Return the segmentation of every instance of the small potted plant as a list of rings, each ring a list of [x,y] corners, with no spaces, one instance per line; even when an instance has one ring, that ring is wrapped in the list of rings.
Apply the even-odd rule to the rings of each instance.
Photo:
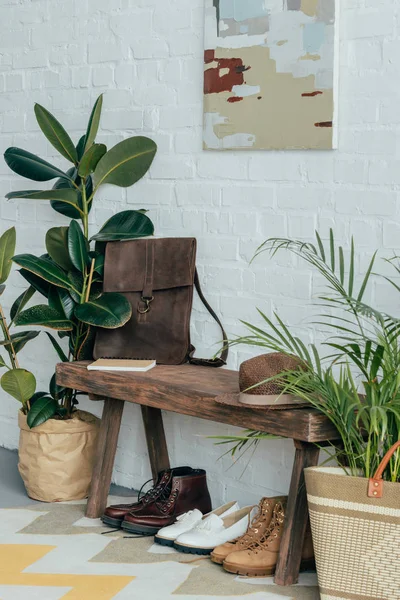
[[[89,232],[89,215],[99,189],[104,183],[128,188],[145,175],[155,157],[156,145],[151,139],[141,136],[127,138],[110,149],[96,141],[100,121],[103,99],[101,95],[94,105],[85,133],[76,145],[56,118],[42,106],[35,104],[35,115],[40,128],[48,140],[71,166],[63,170],[20,148],[8,148],[4,155],[7,165],[18,175],[37,182],[56,181],[51,189],[15,191],[8,193],[6,198],[24,198],[33,201],[49,201],[54,210],[71,219],[69,226],[53,227],[47,232],[45,241],[47,253],[41,256],[19,254],[12,257],[29,287],[18,299],[19,309],[12,319],[16,326],[41,326],[57,332],[58,339],[48,331],[47,335],[60,360],[65,362],[92,358],[95,327],[114,328],[123,326],[131,317],[131,306],[121,293],[102,293],[102,283],[105,245],[108,241],[133,239],[152,235],[155,229],[144,209],[123,211],[111,217],[98,232],[91,236]],[[97,429],[97,418],[77,410],[79,391],[58,387],[53,373],[48,392],[36,392],[33,401],[26,408],[26,422],[20,418],[21,438],[28,440],[29,429],[33,427],[36,437],[31,436],[26,444],[29,453],[23,453],[27,462],[23,464],[20,448],[20,470],[30,495],[38,499],[49,501],[85,498],[90,483],[95,433],[89,439],[88,426]],[[25,302],[38,292],[44,299],[41,303],[24,309]],[[47,436],[48,444],[35,449],[32,444],[41,432]],[[74,456],[74,465],[67,474],[67,455]],[[79,441],[75,434],[78,427],[85,436]],[[31,492],[33,484],[28,479],[37,481],[35,491]],[[80,477],[85,483],[77,484]]]
[[[316,345],[307,343],[292,333],[277,314],[274,320],[260,312],[265,328],[246,323],[249,335],[235,339],[231,344],[246,344],[297,357],[302,363],[301,367],[277,375],[283,394],[293,394],[323,413],[338,429],[338,442],[331,447],[338,466],[323,466],[306,469],[306,480],[321,598],[358,598],[392,600],[398,597],[400,581],[397,575],[398,535],[400,528],[400,320],[374,308],[363,301],[375,261],[374,254],[360,283],[356,285],[354,244],[352,239],[347,266],[343,247],[336,248],[332,230],[327,248],[316,233],[316,245],[288,239],[270,239],[258,249],[257,255],[267,250],[273,255],[283,249],[289,250],[316,270],[326,282],[326,289],[318,296],[320,313],[317,323],[327,337],[323,345],[330,350],[326,357]],[[266,436],[260,432],[248,432],[237,440],[231,439],[236,450],[258,442]],[[385,276],[386,281],[400,291],[395,280]],[[388,261],[400,275],[400,268],[393,259]]]

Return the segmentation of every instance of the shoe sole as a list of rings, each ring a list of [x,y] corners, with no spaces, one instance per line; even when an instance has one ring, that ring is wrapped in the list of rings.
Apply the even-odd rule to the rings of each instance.
[[[123,521],[121,525],[122,529],[127,532],[151,536],[156,534],[159,531],[160,527],[154,527],[148,526],[132,523],[128,521]]]
[[[180,544],[174,542],[173,546],[176,550],[180,552],[189,554],[206,555],[210,555],[214,548],[201,548]]]
[[[219,565],[223,565],[223,563],[225,559],[217,556],[212,553],[211,553],[210,557],[212,562]]]
[[[225,560],[223,563],[224,570],[230,573],[243,576],[254,577],[265,577],[270,576],[275,574],[276,569],[276,565],[267,569],[255,568],[242,568],[230,563]],[[303,560],[300,566],[300,571],[315,570],[315,559]]]
[[[106,515],[103,515],[101,518],[102,522],[106,525],[117,528],[121,528],[123,520],[113,518]]]
[[[154,540],[154,542],[162,546],[171,547],[175,546],[174,545],[174,540],[165,538],[155,535]]]

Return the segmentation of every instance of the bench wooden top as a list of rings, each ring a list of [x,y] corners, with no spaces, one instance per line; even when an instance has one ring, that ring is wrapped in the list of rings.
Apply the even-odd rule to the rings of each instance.
[[[306,442],[320,442],[338,438],[337,431],[326,417],[312,408],[307,408],[276,410],[256,409],[246,406],[233,407],[216,402],[216,397],[228,394],[237,394],[239,390],[237,371],[188,365],[170,366],[157,366],[146,373],[91,371],[87,370],[88,362],[60,363],[56,369],[58,385],[87,392],[92,400],[100,400],[107,397],[218,422],[229,424],[245,429],[257,430]]]

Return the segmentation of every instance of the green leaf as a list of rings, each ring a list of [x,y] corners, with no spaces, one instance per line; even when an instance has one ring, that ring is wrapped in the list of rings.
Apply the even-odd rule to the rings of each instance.
[[[36,181],[48,181],[57,178],[62,178],[69,181],[70,177],[66,173],[35,155],[22,149],[14,147],[9,147],[4,154],[5,163],[17,174],[29,179]]]
[[[36,427],[44,423],[48,420],[55,415],[59,407],[57,402],[55,399],[48,396],[43,396],[37,399],[29,411],[27,417],[27,423],[30,428]]]
[[[16,234],[15,227],[11,227],[11,228],[5,231],[0,238],[0,284],[3,284],[7,279],[9,275],[12,265],[12,258],[15,252],[16,238]]]
[[[79,141],[76,147],[78,158],[79,162],[80,161],[84,153],[85,149],[85,140],[86,136],[84,134],[79,140]]]
[[[57,330],[69,331],[73,329],[73,323],[69,320],[65,319],[63,315],[61,315],[54,309],[46,305],[36,305],[38,306],[31,307],[20,313],[14,323],[19,326],[35,325],[42,326]]]
[[[75,268],[82,273],[85,273],[87,266],[90,262],[89,255],[88,256],[89,247],[88,242],[84,235],[80,226],[74,219],[69,226],[68,235],[68,251],[72,263]]]
[[[81,302],[81,296],[83,289],[83,277],[81,273],[76,271],[71,271],[68,273],[68,277],[73,287],[69,292],[74,302],[78,304]]]
[[[113,184],[122,187],[129,187],[135,183],[143,177],[150,167],[156,153],[157,147],[154,141],[146,137],[140,136],[136,136],[124,140],[116,145],[105,154],[98,163],[94,173],[94,180],[96,188],[105,183]]]
[[[54,227],[49,229],[46,234],[45,242],[47,251],[51,258],[63,269],[67,271],[71,270],[73,267],[68,250],[68,231],[69,227]]]
[[[78,172],[81,177],[87,177],[90,173],[94,171],[99,161],[102,157],[107,151],[107,147],[103,144],[93,144],[85,153],[81,160],[79,165]]]
[[[50,393],[53,398],[57,400],[61,398],[62,398],[63,395],[66,388],[61,386],[57,385],[56,380],[56,373],[54,373],[50,381],[49,388]]]
[[[69,292],[67,290],[58,287],[56,290],[58,294],[62,308],[62,311],[65,315],[67,319],[71,319],[73,316],[75,307],[75,303]]]
[[[334,273],[335,269],[335,251],[334,234],[332,229],[330,229],[330,255],[331,265],[331,269]]]
[[[13,257],[13,261],[25,269],[54,285],[68,289],[71,288],[71,283],[66,273],[52,261],[48,259],[36,257],[30,254],[21,254]]]
[[[49,291],[51,285],[46,281],[35,275],[29,271],[25,269],[20,269],[18,272],[30,285],[36,291],[43,295],[47,299]]]
[[[64,362],[69,362],[68,358],[59,344],[52,334],[46,332],[46,334],[50,340],[61,361]]]
[[[76,307],[75,311],[75,315],[79,320],[91,325],[109,329],[119,328],[129,321],[132,313],[132,309],[130,303],[122,294],[116,293],[107,293],[96,300],[87,302]]]
[[[352,298],[354,283],[354,239],[352,236],[351,243],[350,265],[349,269],[348,288],[348,295]]]
[[[103,95],[101,94],[97,99],[91,113],[89,120],[85,138],[85,152],[91,147],[94,142],[98,132],[101,114],[103,101]]]
[[[7,365],[2,356],[0,356],[0,368],[5,367],[7,367]]]
[[[104,266],[105,258],[104,254],[95,251],[90,253],[90,258],[95,258],[95,260],[94,271],[100,275],[103,276],[104,272]]]
[[[5,196],[10,199],[15,198],[20,198],[36,200],[45,200],[56,201],[58,204],[65,205],[66,209],[76,211],[79,216],[81,216],[82,212],[78,205],[78,190],[67,187],[61,189],[46,190],[40,191],[34,190],[30,190],[11,192]]]
[[[150,236],[154,234],[154,226],[151,220],[146,215],[139,211],[127,210],[116,214],[109,219],[98,233],[90,239],[92,240],[103,241],[126,240]]]
[[[56,118],[46,109],[42,106],[36,103],[34,109],[38,124],[44,134],[48,140],[59,153],[72,163],[76,164],[78,161],[77,151],[74,144],[66,131]]]
[[[11,335],[11,339],[14,350],[16,354],[21,351],[28,341],[36,338],[40,333],[40,331],[23,331]],[[0,345],[6,346],[6,347],[10,345],[10,341],[9,343],[8,340],[1,340]]]
[[[360,302],[362,299],[370,277],[375,260],[377,253],[377,251],[375,251],[370,262],[366,273],[363,280],[359,293],[357,297],[357,301]]]
[[[76,207],[70,204],[67,204],[58,200],[51,200],[50,203],[53,209],[67,217],[78,219],[82,217],[82,199],[81,192],[74,187],[74,183],[79,186],[81,182],[75,167],[73,167],[67,171],[67,175],[71,178],[70,180],[58,179],[54,185],[52,190],[62,190],[71,189],[77,193],[77,205]],[[88,176],[86,183],[86,193],[88,198],[91,194],[93,189],[92,182],[92,178]],[[91,209],[91,203],[88,208]]]
[[[24,307],[34,295],[36,290],[31,286],[26,290],[16,299],[11,307],[10,312],[10,317],[13,322],[15,318]]]
[[[0,284],[0,297],[3,294],[6,288],[6,285],[4,284]]]
[[[32,373],[24,369],[12,369],[3,374],[0,381],[1,386],[4,391],[25,405],[35,392],[36,386],[36,379]]]

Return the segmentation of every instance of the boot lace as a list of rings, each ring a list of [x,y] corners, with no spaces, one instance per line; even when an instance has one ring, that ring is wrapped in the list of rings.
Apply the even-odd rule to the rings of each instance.
[[[270,524],[263,536],[259,539],[254,539],[247,549],[256,553],[263,549],[267,549],[270,543],[274,541],[280,534],[284,521],[284,505],[280,502],[276,504]]]
[[[255,541],[255,537],[258,535],[259,529],[262,525],[263,518],[265,515],[266,509],[265,511],[266,506],[269,506],[270,502],[263,502],[258,505],[257,512],[254,516],[252,520],[246,533],[241,536],[234,541],[241,546],[245,546],[246,548]]]
[[[142,502],[144,504],[148,504],[148,503],[157,499],[165,494],[165,489],[170,483],[171,478],[171,474],[166,472],[163,476],[159,483],[158,483],[145,493],[143,495],[143,490],[147,484],[154,480],[150,479],[143,484],[138,493],[138,502]],[[169,490],[168,493],[169,496]]]

